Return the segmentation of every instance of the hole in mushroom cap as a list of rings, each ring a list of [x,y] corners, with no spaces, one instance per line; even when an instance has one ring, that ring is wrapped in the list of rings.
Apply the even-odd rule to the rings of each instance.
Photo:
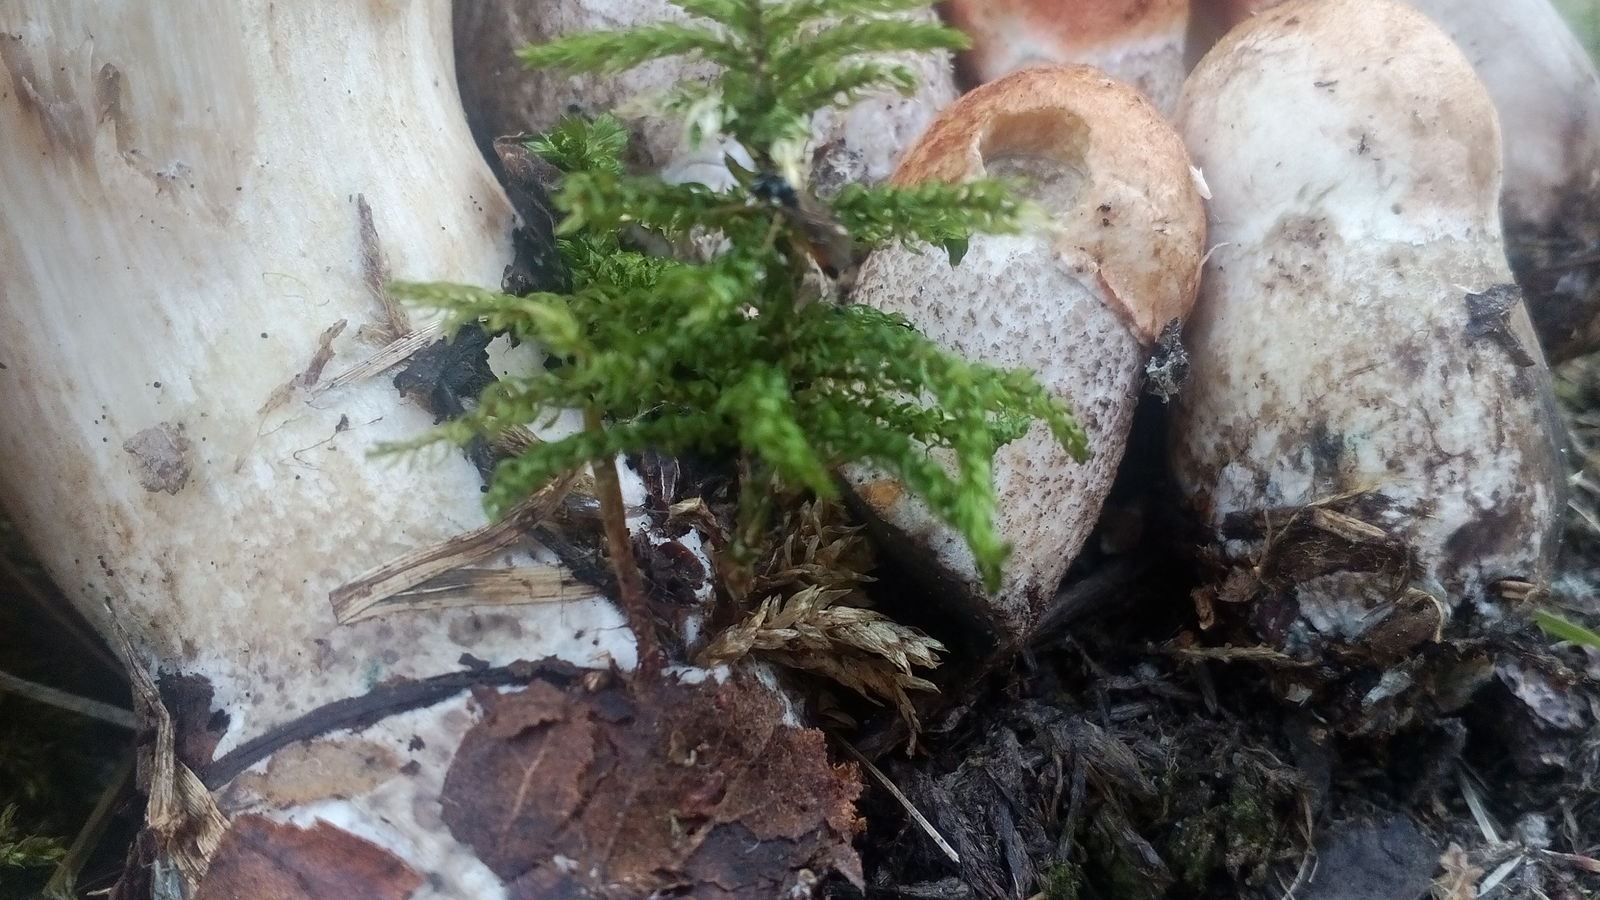
[[[1061,109],[1042,109],[999,115],[991,120],[979,146],[983,169],[988,176],[1015,181],[1026,196],[1049,209],[1062,210],[1076,205],[1082,187],[1087,177],[1084,162],[1089,140],[1089,127],[1082,119]]]

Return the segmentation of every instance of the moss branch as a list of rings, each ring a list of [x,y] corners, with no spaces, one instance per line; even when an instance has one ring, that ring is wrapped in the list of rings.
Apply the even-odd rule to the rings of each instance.
[[[617,579],[620,603],[634,633],[639,655],[639,673],[647,679],[659,674],[664,666],[665,660],[650,612],[642,577],[632,547],[620,485],[613,457],[592,462],[604,530],[613,571]],[[592,432],[604,432],[604,425],[601,412],[590,406],[585,412],[585,426]]]

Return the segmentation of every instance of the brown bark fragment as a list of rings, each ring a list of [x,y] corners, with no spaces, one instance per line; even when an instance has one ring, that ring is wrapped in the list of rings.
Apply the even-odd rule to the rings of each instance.
[[[275,822],[260,815],[246,814],[236,819],[223,841],[194,900],[347,900],[358,897],[368,900],[403,900],[422,884],[423,877],[397,857],[374,844],[322,821],[308,829]]]
[[[407,336],[412,330],[406,309],[389,293],[388,285],[393,280],[391,269],[378,235],[371,208],[364,195],[357,195],[358,226],[363,280],[369,293],[383,313],[384,320],[381,327],[381,344]]]
[[[859,880],[859,863],[849,845],[858,825],[852,804],[860,788],[853,768],[830,766],[821,733],[783,724],[782,704],[763,687],[738,680],[723,684],[654,683],[644,686],[560,687],[541,681],[515,693],[477,692],[486,715],[464,740],[447,775],[442,799],[444,819],[453,833],[510,885],[513,898],[636,897],[670,889],[675,896],[704,898],[777,896],[801,869],[836,870]]]

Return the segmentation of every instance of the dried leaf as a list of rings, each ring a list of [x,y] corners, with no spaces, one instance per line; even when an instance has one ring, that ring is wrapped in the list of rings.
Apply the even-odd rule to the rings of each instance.
[[[849,842],[859,827],[852,804],[860,786],[853,769],[830,766],[821,733],[784,724],[782,704],[759,684],[736,679],[720,684],[646,683],[559,687],[542,681],[516,692],[479,691],[484,718],[467,734],[448,772],[441,798],[444,819],[453,834],[509,885],[512,900],[565,896],[632,898],[670,892],[672,896],[718,898],[779,896],[786,880],[802,869],[833,868],[859,882],[860,871]]]
[[[308,829],[277,822],[260,815],[248,814],[237,818],[220,845],[210,870],[193,900],[228,900],[245,897],[268,898],[275,900],[324,900],[337,897],[358,897],[370,900],[405,900],[423,883],[423,876],[389,851],[321,820]]]
[[[1484,873],[1482,869],[1470,863],[1467,853],[1459,844],[1451,843],[1438,861],[1443,872],[1434,881],[1432,892],[1433,900],[1474,900],[1477,896],[1477,886]]]

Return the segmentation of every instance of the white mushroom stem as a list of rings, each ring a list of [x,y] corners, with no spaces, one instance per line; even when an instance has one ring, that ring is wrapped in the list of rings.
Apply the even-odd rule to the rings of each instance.
[[[1591,58],[1551,0],[1411,0],[1460,46],[1495,102],[1504,136],[1504,189],[1501,212],[1515,272],[1529,292],[1528,301],[1539,333],[1552,360],[1566,359],[1600,347],[1600,292],[1594,291],[1594,254],[1600,246],[1600,176],[1600,77]],[[1200,16],[1229,26],[1275,4],[1276,0],[1210,0]],[[1569,264],[1573,257],[1585,257],[1581,265]]]
[[[1391,0],[1299,0],[1263,12],[1230,33],[1198,66],[1185,87],[1178,123],[1211,188],[1211,253],[1187,337],[1194,368],[1172,423],[1174,473],[1193,506],[1240,565],[1261,565],[1288,563],[1297,545],[1283,530],[1327,510],[1360,521],[1317,533],[1362,559],[1353,562],[1322,548],[1290,580],[1292,624],[1273,638],[1302,649],[1322,641],[1372,641],[1393,627],[1396,598],[1414,588],[1438,606],[1403,649],[1432,638],[1468,608],[1478,624],[1502,616],[1508,582],[1538,582],[1548,574],[1561,505],[1561,472],[1548,377],[1505,259],[1498,216],[1500,137],[1492,102],[1461,52],[1421,13]],[[1367,568],[1382,547],[1403,547],[1406,563],[1380,571]]]
[[[1030,65],[1075,63],[1093,66],[1140,89],[1164,114],[1172,112],[1186,69],[1186,38],[1189,26],[1189,0],[950,0],[942,8],[951,23],[971,35],[972,47],[957,59],[963,79],[973,84],[990,81]]]
[[[309,370],[331,377],[377,349],[356,336],[363,325],[391,328],[362,255],[376,254],[395,276],[497,283],[506,257],[511,211],[468,138],[452,80],[446,1],[390,6],[335,4],[88,4],[39,1],[0,10],[0,268],[7,273],[0,290],[0,483],[6,507],[59,584],[102,629],[114,616],[133,637],[140,664],[205,677],[229,721],[219,754],[326,703],[366,693],[374,683],[456,670],[463,651],[495,664],[549,653],[583,665],[632,665],[632,644],[615,609],[603,600],[528,608],[487,619],[470,610],[408,614],[337,627],[327,598],[332,590],[373,566],[484,524],[477,472],[456,453],[398,462],[369,456],[376,444],[418,437],[432,418],[400,398],[385,377],[311,397]],[[444,832],[438,850],[414,843],[411,860],[441,874],[455,891],[477,894],[481,865],[453,857]],[[431,830],[400,803],[394,827],[420,838]],[[381,726],[367,738],[402,752],[408,739]],[[363,246],[360,207],[370,208],[374,239]],[[315,363],[328,333],[332,358]]]
[[[401,611],[339,625],[329,595],[367,571],[484,526],[478,471],[456,452],[377,459],[375,446],[422,436],[433,417],[399,396],[387,375],[329,382],[411,327],[384,296],[387,278],[500,283],[513,214],[466,130],[453,75],[448,0],[389,3],[242,2],[221,4],[27,1],[0,6],[0,498],[61,588],[108,635],[130,635],[135,669],[192,675],[209,688],[218,753],[254,766],[246,779],[191,761],[216,786],[227,818],[256,811],[281,822],[331,821],[421,878],[415,897],[503,897],[503,882],[441,823],[440,790],[457,745],[479,715],[462,688],[394,715],[354,716],[251,756],[249,747],[312,712],[418,680],[545,657],[582,667],[631,669],[635,642],[616,606],[558,578],[537,605],[486,606],[491,596],[468,585],[446,610]],[[153,813],[169,800],[159,779],[150,783]],[[182,820],[152,818],[151,827],[187,834]]]
[[[962,540],[894,482],[872,473],[856,472],[857,492],[891,535],[890,544],[952,599],[992,629],[1004,652],[1015,648],[1050,605],[1060,578],[1092,528],[1120,458],[1152,345],[1163,326],[1184,316],[1195,294],[1204,239],[1203,210],[1180,140],[1149,102],[1133,89],[1085,66],[1033,67],[971,91],[936,120],[895,174],[897,184],[932,179],[954,182],[985,175],[1015,178],[1050,215],[1049,225],[1016,235],[975,235],[959,266],[938,249],[890,248],[873,253],[864,266],[853,300],[903,314],[934,341],[972,360],[1031,369],[1068,405],[1088,433],[1093,456],[1086,464],[1075,464],[1041,424],[1000,450],[995,459],[998,532],[1015,547],[999,592],[989,597]],[[1137,158],[1126,154],[1130,145],[1143,148]]]
[[[175,4],[106,5],[40,2],[4,13],[0,145],[9,163],[0,172],[0,252],[6,272],[0,338],[4,500],[33,546],[94,622],[122,619],[150,660],[207,673],[224,708],[238,711],[228,744],[389,676],[452,669],[463,647],[441,637],[458,616],[420,615],[333,629],[328,592],[370,567],[483,524],[478,473],[457,453],[397,461],[369,456],[378,443],[416,438],[433,424],[427,412],[402,402],[388,378],[373,378],[314,397],[295,384],[318,357],[321,338],[342,322],[320,376],[332,377],[377,349],[356,336],[362,326],[390,327],[361,259],[370,248],[396,277],[498,283],[512,214],[465,132],[451,81],[445,2],[394,10],[309,6],[270,11],[265,0],[196,15]],[[603,603],[544,610],[550,621],[606,626],[617,620]],[[577,663],[632,662],[625,645],[585,649],[573,642],[560,653]],[[370,207],[375,239],[364,248],[359,207]],[[489,635],[511,652],[513,635]]]

